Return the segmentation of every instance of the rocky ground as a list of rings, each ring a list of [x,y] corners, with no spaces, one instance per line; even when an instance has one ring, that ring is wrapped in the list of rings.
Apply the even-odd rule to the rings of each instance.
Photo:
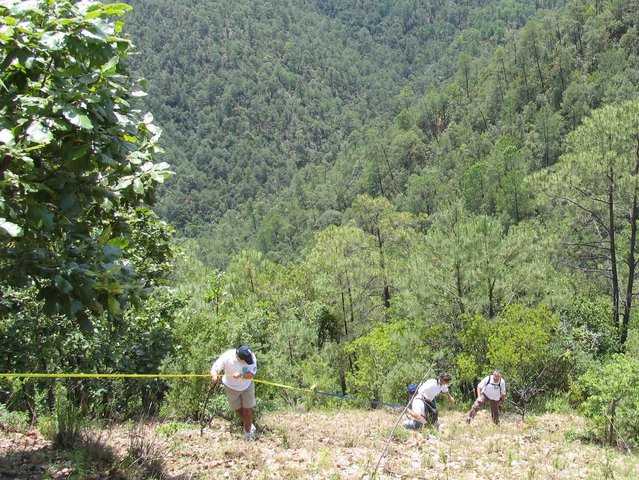
[[[500,427],[492,426],[487,412],[481,412],[470,426],[465,424],[463,412],[443,412],[441,430],[407,431],[400,427],[393,429],[400,415],[394,410],[359,411],[347,410],[331,412],[309,412],[295,411],[266,413],[258,420],[258,435],[255,442],[245,442],[238,426],[216,419],[200,433],[200,426],[174,422],[158,424],[131,424],[90,431],[83,444],[70,451],[55,450],[37,431],[0,433],[0,478],[41,479],[58,478],[105,479],[162,478],[171,479],[370,479],[377,466],[377,479],[598,479],[639,479],[639,463],[635,453],[611,449],[584,441],[581,435],[585,428],[580,418],[567,415],[544,415],[521,421],[518,417],[506,415]]]

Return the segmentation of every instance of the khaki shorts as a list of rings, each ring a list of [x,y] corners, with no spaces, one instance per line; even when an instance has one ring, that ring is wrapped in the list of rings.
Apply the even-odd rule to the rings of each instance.
[[[255,396],[255,384],[252,382],[249,388],[243,391],[237,391],[225,386],[228,401],[231,409],[235,411],[241,408],[254,408],[256,403]]]

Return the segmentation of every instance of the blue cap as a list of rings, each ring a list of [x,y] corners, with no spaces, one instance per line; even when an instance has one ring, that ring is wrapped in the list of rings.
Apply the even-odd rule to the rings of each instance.
[[[416,384],[412,383],[407,386],[407,389],[410,394],[416,393],[414,392],[416,391],[418,386]]]
[[[237,357],[244,361],[248,364],[253,364],[253,353],[249,347],[245,345],[242,345],[236,349],[236,353]]]

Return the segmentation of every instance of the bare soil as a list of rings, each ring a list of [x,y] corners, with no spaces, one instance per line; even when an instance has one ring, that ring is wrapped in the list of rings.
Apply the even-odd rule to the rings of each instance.
[[[255,441],[245,442],[239,425],[215,418],[200,434],[200,426],[174,422],[116,426],[93,430],[86,435],[84,444],[71,451],[56,449],[36,431],[0,433],[0,478],[25,479],[124,479],[160,478],[177,480],[196,479],[371,479],[378,461],[377,479],[466,479],[481,480],[514,479],[639,479],[639,463],[635,453],[608,448],[581,440],[585,426],[579,417],[567,415],[546,415],[528,418],[524,423],[517,416],[505,414],[501,426],[492,426],[487,411],[480,412],[471,425],[466,425],[463,412],[443,411],[440,430],[427,429],[416,432],[403,429],[396,410],[359,411],[346,410],[330,412],[289,411],[264,413],[257,423],[258,433]]]

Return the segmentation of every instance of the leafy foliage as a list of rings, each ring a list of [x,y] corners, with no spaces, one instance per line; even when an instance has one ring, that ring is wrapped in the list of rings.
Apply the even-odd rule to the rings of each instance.
[[[637,419],[635,413],[639,405],[639,364],[636,359],[621,355],[615,355],[610,361],[589,371],[579,379],[578,387],[583,399],[581,410],[586,417],[590,419],[593,432],[598,439],[603,440],[612,445],[620,444],[627,447],[636,445],[639,440],[638,433]]]
[[[137,92],[123,61],[130,53],[130,42],[121,36],[121,24],[107,20],[114,15],[121,15],[131,7],[121,4],[104,5],[97,2],[57,1],[53,2],[8,2],[0,7],[2,34],[0,109],[0,150],[2,154],[0,165],[0,269],[3,281],[19,288],[34,284],[48,314],[62,313],[76,315],[88,310],[118,315],[123,306],[139,297],[141,286],[135,272],[122,256],[126,223],[119,211],[153,201],[155,187],[168,177],[167,164],[153,162],[160,130],[155,126],[151,115],[140,116],[131,104]]]

